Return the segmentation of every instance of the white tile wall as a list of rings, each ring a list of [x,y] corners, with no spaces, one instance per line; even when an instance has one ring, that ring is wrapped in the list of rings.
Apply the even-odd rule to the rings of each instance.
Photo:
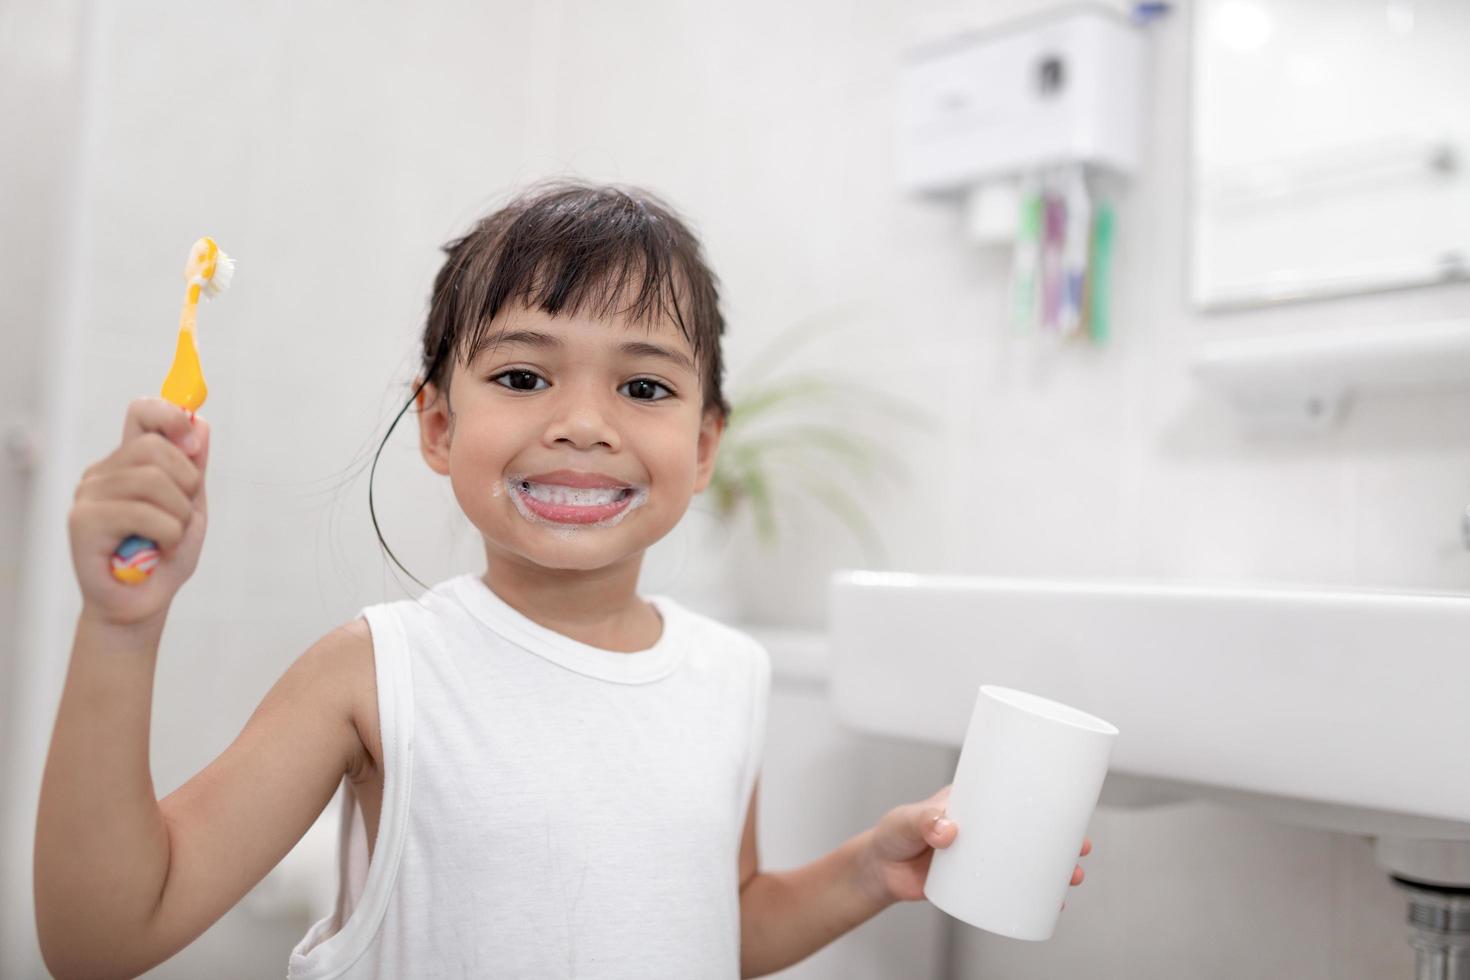
[[[65,298],[65,271],[56,260],[61,254],[71,161],[75,158],[78,96],[77,3],[62,1],[50,4],[30,3],[0,5],[0,118],[5,134],[0,143],[0,342],[0,432],[30,440],[45,454],[58,422],[44,410],[58,380],[41,375],[43,352],[56,344],[57,308]],[[0,456],[0,788],[0,941],[0,976],[28,977],[32,959],[25,931],[31,929],[29,836],[34,832],[34,794],[14,789],[30,782],[45,744],[27,732],[34,715],[25,695],[31,673],[23,660],[20,624],[28,619],[27,597],[42,577],[53,591],[61,587],[59,554],[49,564],[28,553],[37,509],[31,499],[40,474],[18,468],[9,456]]]

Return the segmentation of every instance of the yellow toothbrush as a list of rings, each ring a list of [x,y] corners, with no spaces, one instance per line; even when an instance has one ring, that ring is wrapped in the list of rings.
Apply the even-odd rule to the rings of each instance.
[[[163,398],[193,413],[204,403],[207,392],[197,352],[197,308],[201,293],[208,299],[214,299],[229,286],[234,270],[234,261],[220,249],[212,238],[204,237],[194,243],[185,267],[186,293],[180,319],[180,326],[174,361],[160,391]],[[131,535],[122,542],[111,557],[112,574],[120,581],[131,584],[146,581],[160,558],[156,542],[138,535]]]

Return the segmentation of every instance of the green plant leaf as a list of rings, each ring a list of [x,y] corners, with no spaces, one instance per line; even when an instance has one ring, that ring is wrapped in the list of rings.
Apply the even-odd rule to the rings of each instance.
[[[769,413],[773,409],[797,400],[823,402],[835,408],[846,398],[858,399],[862,410],[880,411],[886,417],[917,426],[936,426],[940,418],[911,401],[865,382],[808,372],[784,377],[774,382],[740,393],[732,402],[732,410],[726,429],[748,426],[750,420]]]
[[[824,505],[848,527],[858,539],[868,561],[877,563],[879,567],[886,567],[889,561],[887,550],[877,529],[860,506],[839,486],[821,477],[814,478],[803,475],[797,477],[798,482],[816,499]]]
[[[748,424],[751,419],[767,414],[774,408],[793,401],[821,401],[835,394],[845,393],[842,385],[824,376],[809,373],[789,376],[743,392],[732,401],[732,411],[726,428]]]
[[[770,545],[777,541],[778,535],[769,483],[766,475],[757,464],[745,471],[745,483],[752,505],[758,539],[763,543]]]
[[[781,429],[747,438],[744,445],[762,453],[783,454],[793,452],[825,451],[833,455],[856,476],[864,479],[875,472],[901,483],[907,474],[901,460],[876,441],[833,425],[809,423],[789,425]]]
[[[812,458],[834,459],[861,480],[875,473],[902,483],[908,481],[908,464],[884,444],[863,435],[861,429],[823,420],[810,420],[812,409],[836,411],[849,420],[862,411],[879,412],[885,419],[931,429],[940,425],[940,418],[914,401],[864,381],[809,369],[772,378],[763,377],[801,345],[849,325],[860,304],[848,304],[805,318],[778,333],[748,361],[741,375],[762,377],[761,383],[736,389],[709,488],[717,512],[726,518],[734,516],[747,500],[751,505],[758,536],[765,545],[777,541],[775,488],[786,481],[775,474],[790,467],[810,474]],[[801,483],[849,527],[868,548],[883,552],[881,539],[858,505],[833,482],[816,483],[803,479]]]
[[[743,496],[741,485],[737,474],[732,474],[723,446],[716,458],[716,464],[706,491],[710,496],[716,513],[723,517],[728,517],[733,514]]]

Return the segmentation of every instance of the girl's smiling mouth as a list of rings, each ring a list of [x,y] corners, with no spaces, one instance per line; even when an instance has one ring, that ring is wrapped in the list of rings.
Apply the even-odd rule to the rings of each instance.
[[[542,484],[513,476],[506,481],[510,494],[518,510],[529,519],[564,525],[582,525],[593,524],[610,526],[619,522],[624,515],[644,502],[649,494],[644,487],[610,488],[579,488],[553,484]]]

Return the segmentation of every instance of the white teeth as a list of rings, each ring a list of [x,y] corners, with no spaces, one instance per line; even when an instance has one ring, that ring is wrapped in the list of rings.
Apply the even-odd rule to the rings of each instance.
[[[615,502],[623,497],[625,491],[620,488],[574,488],[557,485],[540,484],[523,480],[519,486],[530,496],[542,502],[556,505],[585,506],[594,506],[605,505]]]

